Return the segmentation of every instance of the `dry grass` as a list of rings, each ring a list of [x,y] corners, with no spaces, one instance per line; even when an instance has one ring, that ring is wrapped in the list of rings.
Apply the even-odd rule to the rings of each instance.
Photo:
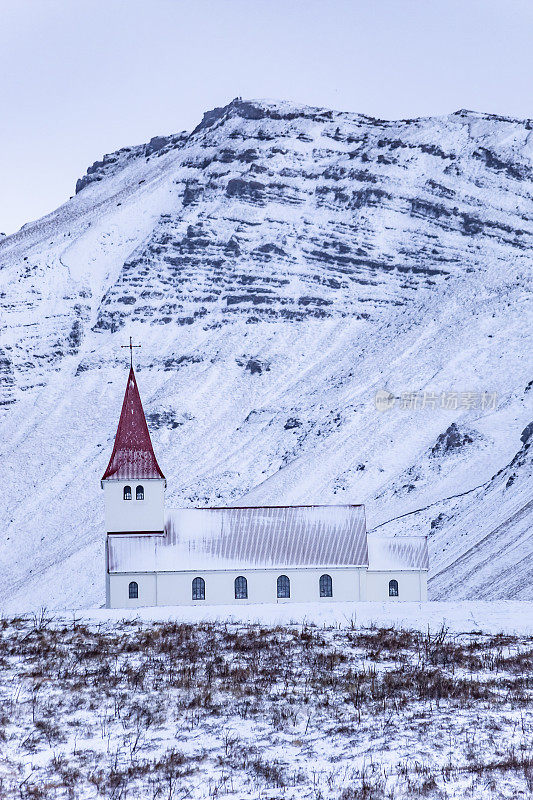
[[[531,711],[533,640],[508,636],[429,634],[400,629],[326,630],[310,626],[285,628],[213,623],[190,624],[125,622],[114,625],[90,625],[51,619],[45,615],[0,620],[0,798],[156,798],[263,797],[339,799],[455,796],[496,797],[503,780],[509,797],[524,797],[533,790]]]

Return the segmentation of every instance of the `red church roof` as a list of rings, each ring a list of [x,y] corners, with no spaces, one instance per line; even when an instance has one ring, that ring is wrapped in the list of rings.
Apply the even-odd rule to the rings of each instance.
[[[112,454],[107,468],[101,480],[120,480],[165,479],[155,457],[133,369],[130,368],[126,390]]]

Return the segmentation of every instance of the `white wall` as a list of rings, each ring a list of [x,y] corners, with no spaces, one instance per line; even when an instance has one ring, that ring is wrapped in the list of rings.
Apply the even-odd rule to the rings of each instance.
[[[427,601],[427,571],[421,570],[397,571],[368,571],[362,567],[313,569],[307,568],[281,570],[277,569],[227,571],[175,572],[112,574],[108,576],[109,594],[107,601],[110,608],[131,608],[143,606],[203,605],[228,604],[352,601]],[[319,578],[324,572],[332,576],[333,594],[332,598],[321,598],[319,592]],[[289,599],[277,599],[277,577],[284,573],[290,580],[291,595]],[[248,580],[248,599],[236,600],[234,596],[234,581],[240,574]],[[198,576],[205,580],[206,594],[204,601],[192,601],[192,580]],[[128,587],[131,581],[136,581],[139,588],[139,599],[129,599]],[[389,582],[392,578],[398,581],[399,597],[389,597]]]
[[[164,480],[156,479],[138,481],[108,480],[103,481],[106,532],[160,531],[164,530]],[[123,490],[126,485],[130,486],[132,491],[132,500],[123,500]],[[136,500],[136,485],[142,485],[144,489],[144,500]]]
[[[156,573],[145,573],[143,574],[121,575],[109,575],[109,608],[133,608],[143,606],[157,606]],[[134,580],[138,585],[138,599],[129,599],[129,583]]]
[[[427,601],[427,570],[380,571],[368,570],[366,578],[366,599],[370,601]],[[389,597],[389,582],[392,578],[398,582],[398,597]]]
[[[109,579],[109,605],[113,608],[123,608],[156,605],[174,605],[231,604],[275,602],[284,603],[317,601],[322,602],[363,600],[366,568],[337,568],[309,569],[303,568],[282,570],[276,569],[228,571],[176,572],[156,573],[110,574]],[[206,588],[205,601],[192,601],[192,580],[198,576],[205,580]],[[236,600],[234,596],[234,580],[241,575],[248,580],[248,599]],[[320,598],[319,579],[324,572],[332,577],[333,593],[332,598]],[[282,574],[290,578],[290,599],[277,599],[277,577]],[[138,600],[129,600],[128,589],[130,581],[137,581],[139,588]]]

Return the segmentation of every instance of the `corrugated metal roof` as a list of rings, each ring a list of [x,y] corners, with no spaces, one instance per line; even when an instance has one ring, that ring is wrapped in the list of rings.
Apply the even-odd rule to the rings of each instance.
[[[109,572],[163,571],[314,566],[367,566],[368,556],[364,506],[286,506],[274,507],[183,509],[169,512],[166,524],[165,536],[122,535],[109,537]]]
[[[133,368],[131,366],[112,454],[107,468],[101,480],[128,480],[165,479],[157,461],[153,449],[139,393]]]
[[[369,535],[368,538],[369,570],[429,569],[429,562],[427,540],[426,536],[405,536],[389,537],[378,535]]]

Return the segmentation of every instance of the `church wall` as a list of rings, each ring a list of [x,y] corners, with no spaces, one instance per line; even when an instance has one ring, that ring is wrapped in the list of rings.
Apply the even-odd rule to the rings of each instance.
[[[122,574],[109,576],[109,608],[132,608],[144,606],[153,606],[157,605],[157,586],[156,575],[153,573],[146,573],[142,574],[136,573],[137,574],[126,575]],[[135,581],[138,586],[138,599],[129,599],[129,585],[131,581]]]
[[[164,531],[164,480],[103,480],[105,507],[105,522],[107,532],[113,531],[122,532],[149,531]],[[136,488],[140,484],[144,489],[144,500],[136,500]],[[124,488],[127,484],[132,489],[132,500],[124,500]]]
[[[160,605],[205,605],[229,604],[352,601],[427,601],[427,570],[370,571],[360,567],[339,569],[330,568],[314,569],[305,568],[280,570],[268,569],[264,570],[216,571],[112,574],[107,577],[109,589],[108,600],[110,608],[129,608]],[[240,575],[247,577],[249,598],[236,600],[234,596],[234,580]],[[331,575],[334,595],[330,598],[321,598],[319,592],[319,577],[325,573]],[[289,576],[291,593],[288,599],[277,598],[277,577],[282,574]],[[197,576],[205,579],[205,600],[192,601],[192,580]],[[138,599],[130,599],[128,589],[131,580],[138,583]],[[398,597],[389,596],[389,580],[398,581]]]
[[[366,599],[370,601],[427,601],[427,570],[386,570],[380,571],[368,570],[366,578],[367,585],[366,594]],[[398,596],[389,596],[389,583],[392,579],[398,582]]]
[[[270,603],[353,601],[364,600],[366,568],[310,568],[225,571],[213,571],[149,573],[113,574],[109,576],[110,588],[110,606],[121,608],[156,605],[180,605]],[[205,579],[205,601],[192,601],[192,581],[196,576]],[[248,598],[236,600],[234,594],[234,581],[237,576],[245,576],[248,583]],[[283,574],[290,578],[290,599],[277,598],[277,577]],[[320,598],[319,579],[324,573],[332,577],[333,597]],[[137,581],[139,588],[139,597],[135,600],[129,600],[128,587],[131,580]]]

